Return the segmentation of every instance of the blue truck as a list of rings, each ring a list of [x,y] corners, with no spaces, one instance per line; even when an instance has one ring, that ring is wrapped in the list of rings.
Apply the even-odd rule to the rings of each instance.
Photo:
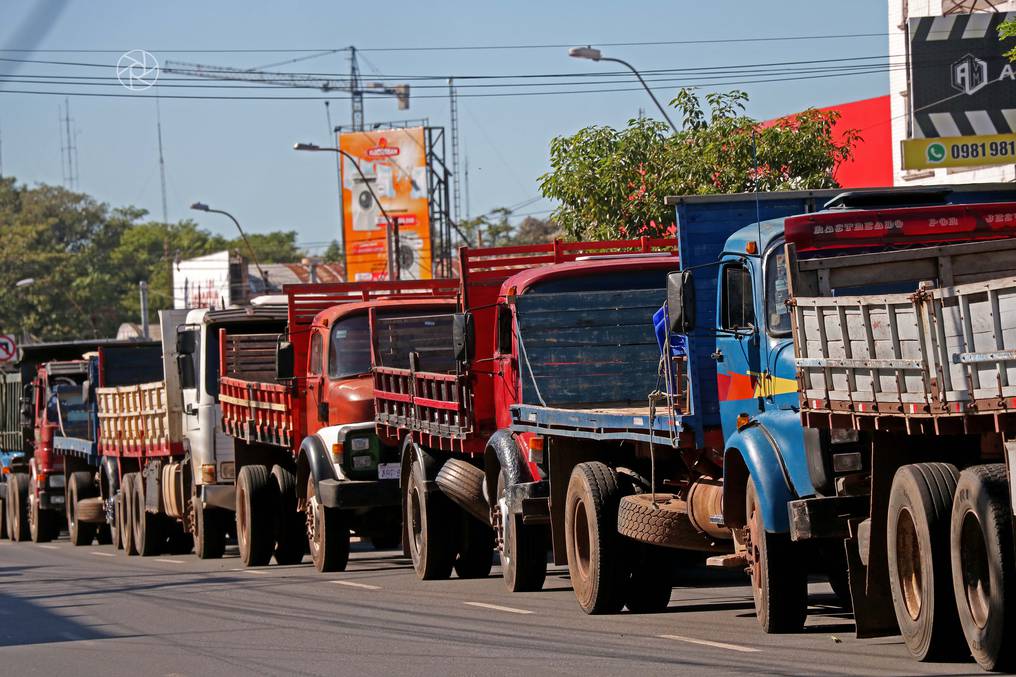
[[[844,544],[844,519],[834,519],[841,505],[828,505],[830,530],[820,528],[821,509],[812,510],[814,528],[806,536],[791,523],[794,502],[815,498],[827,485],[814,460],[839,444],[849,444],[850,435],[820,435],[803,424],[790,311],[789,263],[783,231],[788,217],[821,213],[835,227],[876,206],[893,208],[1005,201],[1014,194],[1012,185],[846,192],[823,190],[781,193],[678,197],[669,200],[676,210],[681,270],[668,277],[667,310],[671,344],[686,336],[686,351],[663,345],[660,388],[650,398],[648,408],[626,411],[599,407],[559,408],[527,403],[512,405],[512,431],[539,439],[529,445],[545,465],[553,485],[554,450],[580,449],[591,460],[573,467],[571,477],[589,473],[588,463],[600,464],[595,473],[605,477],[589,510],[563,525],[569,569],[602,582],[603,573],[625,568],[631,549],[612,535],[615,531],[635,541],[667,548],[687,548],[696,535],[721,543],[725,531],[732,547],[708,559],[712,565],[745,568],[751,580],[757,617],[765,632],[791,632],[802,628],[807,615],[807,576],[825,574],[839,597],[857,609],[859,635],[895,633],[895,625],[885,623],[885,610],[865,597],[864,572],[846,564],[852,556]],[[625,492],[619,448],[651,460],[652,477],[642,478],[642,486]],[[572,505],[571,484],[549,489],[550,503]],[[594,602],[580,604],[587,611],[603,610]]]

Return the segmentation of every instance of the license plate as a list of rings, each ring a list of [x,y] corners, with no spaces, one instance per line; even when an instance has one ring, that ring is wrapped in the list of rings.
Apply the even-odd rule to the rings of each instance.
[[[400,479],[401,469],[401,465],[398,463],[382,463],[378,465],[378,479]]]

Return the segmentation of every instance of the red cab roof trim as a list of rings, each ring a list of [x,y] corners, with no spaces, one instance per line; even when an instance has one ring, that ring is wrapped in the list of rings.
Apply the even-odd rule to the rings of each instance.
[[[789,217],[784,222],[786,240],[795,244],[799,252],[836,249],[943,243],[960,241],[998,239],[1016,237],[1016,202],[945,205],[869,210],[830,211]]]

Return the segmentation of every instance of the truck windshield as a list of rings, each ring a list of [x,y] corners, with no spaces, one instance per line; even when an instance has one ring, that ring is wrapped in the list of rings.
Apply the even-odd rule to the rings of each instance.
[[[61,384],[53,387],[53,392],[49,401],[47,416],[50,422],[57,425],[61,435],[71,437],[88,438],[88,431],[89,413],[83,400],[80,385]]]
[[[770,250],[765,266],[766,288],[766,310],[767,322],[770,334],[774,336],[780,336],[789,334],[791,328],[790,323],[790,313],[786,302],[789,297],[786,260],[785,253],[782,244]]]
[[[329,344],[328,372],[330,378],[344,378],[369,373],[371,368],[369,322],[367,314],[358,314],[338,320],[332,327]]]

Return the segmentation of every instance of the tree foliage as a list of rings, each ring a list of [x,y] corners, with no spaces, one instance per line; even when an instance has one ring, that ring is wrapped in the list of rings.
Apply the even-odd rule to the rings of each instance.
[[[683,129],[675,134],[665,123],[642,117],[630,120],[626,128],[618,130],[608,126],[592,126],[579,130],[575,135],[553,138],[550,150],[551,171],[539,178],[543,195],[561,203],[551,217],[569,237],[580,239],[604,239],[644,236],[662,236],[673,231],[673,210],[664,204],[664,197],[671,195],[828,188],[837,186],[832,173],[837,163],[849,158],[859,135],[850,131],[837,141],[831,131],[839,114],[810,109],[766,125],[743,114],[748,98],[743,91],[705,94],[705,105],[692,89],[682,89],[671,103],[683,116]]]
[[[157,321],[156,310],[172,306],[172,262],[233,248],[247,255],[243,241],[210,233],[191,221],[168,224],[146,220],[146,211],[132,207],[113,208],[86,195],[47,185],[27,187],[9,177],[0,179],[0,225],[5,243],[0,249],[0,333],[27,333],[43,341],[114,336],[122,321],[138,321],[140,309],[139,281],[148,282],[150,321]],[[305,255],[297,246],[294,230],[250,235],[251,244],[262,262],[293,262]],[[18,287],[16,282],[31,278],[35,282]]]
[[[1009,19],[999,24],[999,36],[1002,41],[1008,38],[1016,38],[1016,19]],[[1012,61],[1016,61],[1016,45],[1009,50],[1004,55]]]
[[[459,229],[473,245],[486,247],[544,243],[561,236],[560,228],[553,221],[527,216],[516,224],[511,223],[512,212],[509,208],[501,207],[475,218],[462,220],[458,223]]]

